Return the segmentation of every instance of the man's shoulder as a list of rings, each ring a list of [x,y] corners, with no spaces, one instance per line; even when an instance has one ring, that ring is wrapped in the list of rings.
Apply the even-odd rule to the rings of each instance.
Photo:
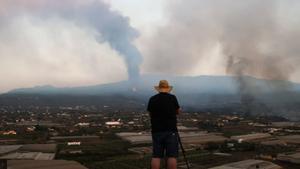
[[[177,97],[173,94],[169,93],[167,95],[170,97],[175,98]]]
[[[176,97],[174,94],[168,93],[171,97]]]
[[[164,94],[159,93],[157,94],[156,94],[150,97],[150,100],[153,100],[162,98],[162,99],[167,97],[171,98],[175,98],[176,100],[176,96],[172,94],[168,93],[164,93]]]
[[[159,96],[159,94],[154,94],[156,95],[152,95],[149,99],[150,100],[155,98]]]

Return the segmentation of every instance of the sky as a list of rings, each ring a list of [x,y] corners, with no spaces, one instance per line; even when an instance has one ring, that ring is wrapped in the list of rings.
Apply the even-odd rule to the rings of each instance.
[[[166,74],[182,76],[217,75],[249,75],[261,78],[300,82],[300,69],[298,69],[300,47],[300,22],[299,18],[300,10],[300,2],[296,0],[245,0],[241,1],[231,0],[91,0],[0,0],[0,80],[0,92],[5,92],[17,88],[30,87],[42,85],[51,85],[60,87],[93,85],[114,82],[129,79],[135,79],[144,74]]]

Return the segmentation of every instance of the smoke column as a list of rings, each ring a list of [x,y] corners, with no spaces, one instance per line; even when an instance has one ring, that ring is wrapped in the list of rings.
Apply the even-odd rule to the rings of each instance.
[[[219,54],[216,58],[222,63],[215,67],[211,67],[211,70],[217,69],[223,67],[226,74],[235,76],[238,84],[238,89],[241,96],[241,102],[249,102],[246,104],[252,104],[255,94],[259,92],[259,88],[244,76],[252,76],[265,79],[283,81],[290,80],[290,78],[295,72],[299,73],[299,69],[297,65],[300,64],[299,54],[300,52],[300,26],[299,13],[300,2],[293,0],[217,0],[180,0],[178,1],[169,1],[169,23],[159,29],[154,37],[149,42],[149,47],[144,55],[147,60],[147,69],[153,67],[162,72],[185,74],[197,66],[205,66],[211,57],[216,57],[210,54],[217,46],[220,50]],[[271,81],[270,87],[274,89],[275,92],[279,90],[287,90],[288,85],[280,85]],[[157,63],[158,58],[165,62]],[[168,60],[169,66],[163,66]]]
[[[80,27],[90,27],[95,33],[95,37],[100,42],[98,43],[108,42],[112,48],[116,50],[124,59],[126,63],[129,79],[137,79],[139,76],[139,66],[142,61],[142,57],[140,53],[133,43],[133,40],[138,37],[138,33],[129,23],[129,19],[123,16],[119,13],[110,9],[109,5],[99,0],[88,0],[84,1],[76,0],[67,0],[63,1],[55,0],[5,0],[0,3],[1,6],[0,11],[0,19],[3,21],[9,21],[12,17],[29,16],[33,16],[45,20],[57,17],[60,18],[65,19],[74,23]]]
[[[243,111],[247,114],[253,113],[252,110],[255,106],[254,102],[259,102],[255,99],[255,95],[260,91],[259,87],[246,77],[248,75],[252,75],[263,78],[273,80],[281,80],[283,83],[274,83],[272,82],[269,84],[276,92],[280,90],[287,90],[288,85],[281,84],[288,81],[294,66],[291,60],[295,61],[297,56],[296,51],[288,45],[284,44],[286,50],[292,52],[292,53],[287,54],[277,50],[278,45],[282,46],[281,42],[283,37],[279,37],[282,25],[280,25],[277,13],[279,1],[270,1],[253,1],[237,5],[232,7],[232,11],[224,11],[223,15],[217,16],[220,18],[226,17],[220,20],[223,26],[223,32],[220,40],[223,46],[223,51],[227,59],[227,63],[226,72],[236,76]],[[294,33],[292,32],[284,32],[287,34]],[[280,44],[275,45],[274,42]]]
[[[213,57],[208,53],[219,45],[220,51],[218,58],[223,64],[224,72],[233,75],[248,75],[265,79],[282,80],[289,80],[291,76],[295,71],[300,72],[296,65],[300,63],[299,57],[300,47],[300,21],[297,16],[299,13],[300,2],[293,0],[245,0],[241,1],[231,0],[181,0],[177,1],[170,1],[168,6],[169,12],[169,21],[167,25],[162,26],[148,43],[148,47],[144,55],[147,60],[147,69],[152,67],[162,72],[167,72],[184,73],[188,72],[196,66],[205,65],[208,59]],[[164,66],[167,61],[169,66]],[[156,61],[161,59],[161,63]]]
[[[129,23],[129,19],[124,17],[118,13],[111,11],[107,5],[102,3],[98,1],[91,4],[85,7],[81,7],[78,9],[75,8],[73,11],[67,11],[71,13],[70,19],[75,16],[80,19],[81,22],[86,22],[91,25],[95,28],[100,32],[102,36],[98,37],[98,41],[108,41],[113,48],[115,49],[123,56],[127,66],[129,78],[131,80],[135,80],[139,78],[139,66],[142,60],[142,57],[138,49],[133,45],[133,40],[138,37],[138,33],[135,29],[131,27]]]

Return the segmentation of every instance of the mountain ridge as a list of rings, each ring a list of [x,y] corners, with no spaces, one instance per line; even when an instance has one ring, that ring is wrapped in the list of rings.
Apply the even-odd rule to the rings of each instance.
[[[87,95],[100,95],[114,93],[146,92],[147,93],[153,91],[153,86],[157,84],[160,79],[166,79],[170,81],[170,84],[174,86],[174,90],[180,92],[192,93],[196,92],[201,93],[237,93],[239,89],[238,88],[237,77],[233,76],[168,76],[144,75],[146,76],[141,76],[141,78],[135,81],[127,81],[127,80],[111,83],[102,84],[96,85],[73,87],[55,87],[51,85],[46,85],[27,88],[23,88],[15,89],[3,94],[64,94]],[[249,76],[242,77],[256,87],[262,89],[262,91],[267,92],[267,91],[271,92],[271,88],[278,86],[286,86],[281,88],[281,89],[285,88],[292,91],[300,91],[300,84],[288,81],[270,80],[260,79]]]
[[[0,95],[0,106],[9,107],[19,107],[31,109],[37,107],[75,107],[79,106],[88,107],[92,107],[96,106],[98,111],[145,111],[148,99],[153,95],[157,93],[154,89],[160,79],[165,79],[169,80],[170,84],[174,86],[172,93],[176,95],[183,110],[188,111],[221,112],[229,112],[248,113],[249,111],[254,114],[266,114],[277,115],[292,119],[300,119],[299,113],[300,109],[300,84],[284,81],[272,81],[259,79],[247,76],[242,78],[245,82],[249,83],[245,91],[240,91],[241,87],[237,81],[242,77],[214,76],[182,77],[176,76],[142,76],[139,80],[133,81],[126,81],[90,86],[62,88],[57,88],[49,85],[32,88],[18,89]],[[246,98],[247,103],[242,99]]]

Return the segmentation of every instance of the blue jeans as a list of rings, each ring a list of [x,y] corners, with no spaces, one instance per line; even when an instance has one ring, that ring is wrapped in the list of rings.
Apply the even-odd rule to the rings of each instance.
[[[176,132],[167,131],[165,132],[158,132],[152,133],[153,152],[152,157],[155,158],[164,158],[164,156],[168,157],[172,157],[177,158],[178,156],[178,147],[179,149],[178,142],[178,133]]]

